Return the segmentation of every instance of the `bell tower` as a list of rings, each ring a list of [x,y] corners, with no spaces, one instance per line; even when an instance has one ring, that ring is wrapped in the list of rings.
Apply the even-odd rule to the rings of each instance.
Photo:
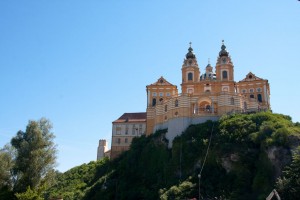
[[[216,80],[220,83],[220,87],[218,89],[219,92],[234,93],[236,92],[234,78],[234,66],[232,62],[231,58],[228,51],[227,52],[226,47],[224,44],[224,40],[222,40],[222,43],[221,50],[217,59],[216,68]]]
[[[229,55],[229,53],[226,49],[226,47],[224,44],[224,40],[222,40],[222,43],[221,50],[217,59],[216,68],[216,79],[220,81],[234,81],[234,68],[233,64]]]
[[[194,55],[193,49],[191,46],[191,41],[190,43],[190,47],[188,48],[188,52],[185,57],[182,67],[182,83],[181,85],[182,93],[194,93],[195,87],[194,83],[199,82],[199,80],[200,72],[195,54]]]

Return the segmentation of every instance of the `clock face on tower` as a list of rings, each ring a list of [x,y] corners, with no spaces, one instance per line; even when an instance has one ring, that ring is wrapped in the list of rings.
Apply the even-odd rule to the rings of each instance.
[[[222,63],[225,64],[226,62],[226,58],[222,58]]]

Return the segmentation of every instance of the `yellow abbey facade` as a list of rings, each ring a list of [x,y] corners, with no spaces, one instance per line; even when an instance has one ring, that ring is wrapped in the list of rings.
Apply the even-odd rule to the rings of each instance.
[[[147,98],[146,134],[148,135],[159,129],[169,128],[166,136],[171,142],[174,137],[181,134],[189,125],[204,122],[207,120],[217,120],[221,115],[239,112],[245,113],[270,109],[270,89],[268,80],[257,77],[254,73],[249,72],[243,80],[236,82],[234,79],[234,65],[223,41],[217,60],[215,67],[213,67],[209,64],[206,66],[205,71],[201,73],[196,57],[191,46],[190,46],[183,62],[181,70],[182,76],[181,93],[178,93],[177,86],[168,82],[165,78],[161,77],[154,83],[146,86]]]
[[[134,137],[139,137],[144,134],[149,135],[159,129],[168,129],[166,137],[169,141],[169,147],[172,147],[172,141],[176,136],[181,134],[189,125],[193,124],[202,123],[208,120],[218,120],[221,115],[235,113],[247,113],[270,109],[270,89],[268,80],[260,78],[250,72],[247,74],[243,80],[236,82],[234,79],[234,66],[228,51],[223,42],[214,68],[209,63],[201,74],[196,57],[191,46],[189,48],[184,60],[181,70],[182,78],[181,89],[181,93],[178,93],[177,86],[170,83],[165,78],[161,77],[154,83],[146,86],[147,96],[147,107],[146,112],[134,113],[125,113],[116,120],[112,122],[112,131],[111,150],[104,154],[103,141],[100,140],[99,147],[103,155],[110,156],[111,159],[118,157],[121,153],[128,150]]]

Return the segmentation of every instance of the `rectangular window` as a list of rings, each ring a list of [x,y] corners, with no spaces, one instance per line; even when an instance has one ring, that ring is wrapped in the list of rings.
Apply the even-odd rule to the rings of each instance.
[[[153,91],[152,96],[156,96],[157,94],[158,93],[154,92]]]
[[[135,135],[135,130],[136,128],[134,124],[132,127],[132,135]]]
[[[117,126],[116,129],[116,134],[119,135],[121,134],[121,127]]]
[[[175,102],[175,107],[178,107],[178,99],[176,99]]]
[[[128,135],[128,128],[129,130],[128,125],[126,125],[125,132],[126,135]]]
[[[222,75],[223,79],[227,79],[228,77],[227,71],[222,71]]]
[[[162,97],[163,95],[162,91],[161,93],[160,91],[159,96]]]
[[[193,79],[193,73],[189,72],[191,73],[188,73],[188,81],[192,81]]]

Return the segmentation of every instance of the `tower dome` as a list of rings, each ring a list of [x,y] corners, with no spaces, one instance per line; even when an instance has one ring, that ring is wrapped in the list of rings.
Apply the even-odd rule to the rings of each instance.
[[[188,53],[186,55],[186,59],[192,58],[193,59],[196,57],[194,53],[193,52],[193,48],[191,46],[191,41],[190,43],[190,47],[188,49]]]
[[[226,56],[228,57],[229,53],[226,49],[226,46],[224,44],[224,40],[222,40],[221,52],[220,50],[219,55],[219,57]]]
[[[206,71],[208,72],[212,72],[213,68],[210,63],[210,59],[208,59],[208,63],[206,67]]]

